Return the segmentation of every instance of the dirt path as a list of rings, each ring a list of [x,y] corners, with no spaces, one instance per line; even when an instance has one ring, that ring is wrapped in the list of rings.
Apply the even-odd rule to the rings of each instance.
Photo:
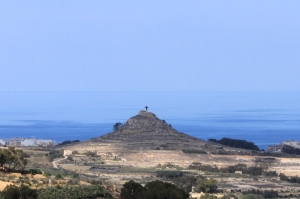
[[[57,163],[68,158],[68,156],[63,156],[65,157],[61,159],[55,160],[52,162],[53,166],[53,168],[58,169]]]

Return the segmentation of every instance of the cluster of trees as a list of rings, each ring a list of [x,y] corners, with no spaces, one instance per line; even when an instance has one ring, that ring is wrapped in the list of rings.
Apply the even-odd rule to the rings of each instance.
[[[20,172],[23,174],[33,174],[31,175],[39,174],[43,174],[41,170],[39,169],[30,169],[28,170],[24,170]]]
[[[257,190],[254,189],[250,190],[242,192],[244,196],[242,197],[243,199],[250,198],[248,199],[254,198],[252,199],[263,198],[278,198],[279,196],[278,197],[278,192],[273,190],[267,190],[261,191],[263,190]]]
[[[165,182],[159,181],[154,181],[147,183],[144,187],[140,184],[131,180],[128,182],[126,182],[121,190],[120,197],[122,199],[142,199],[140,198],[147,199],[188,199],[190,194],[183,189],[177,187],[173,184]]]
[[[24,155],[23,150],[15,149],[14,147],[10,147],[7,149],[0,149],[0,167],[4,168],[5,167],[9,169],[7,170],[24,170],[26,163],[27,165],[27,161],[24,157]]]
[[[193,187],[195,188],[194,191],[198,192],[213,193],[217,191],[218,187],[218,182],[214,179],[210,178],[206,178],[200,175],[196,177],[193,175],[185,175],[188,174],[180,171],[161,171],[157,172],[157,177],[159,177],[167,179],[171,181],[178,187],[185,190],[187,192],[191,192]]]
[[[168,179],[177,178],[183,176],[183,172],[181,171],[157,171],[156,174],[157,177],[164,178],[170,178]]]
[[[202,176],[200,176],[199,178],[198,176],[195,187],[195,191],[197,192],[212,193],[217,192],[218,188],[218,181],[212,178],[206,178]]]
[[[0,193],[0,199],[34,199],[38,197],[36,189],[32,189],[25,185],[21,184],[21,186],[20,187],[15,185],[10,185],[6,186],[4,190],[1,192]]]
[[[214,193],[218,191],[218,181],[212,178],[207,178],[200,175],[201,176],[194,177],[196,176],[185,176],[177,178],[172,180],[173,183],[180,188],[184,189],[185,191],[190,192],[192,191],[192,187],[194,187],[194,192]]]
[[[190,165],[187,167],[190,169],[205,171],[210,172],[219,172],[219,171],[218,167],[210,165],[204,165],[200,163],[194,163]]]
[[[266,176],[273,176],[278,174],[275,171],[275,175],[273,171],[268,172],[264,172],[264,168],[257,166],[247,167],[247,165],[243,164],[239,164],[231,166],[225,167],[218,169],[218,167],[210,165],[204,165],[200,163],[195,163],[191,165],[190,164],[188,168],[191,169],[195,169],[203,171],[211,172],[230,173],[235,173],[235,171],[241,171],[244,173],[242,174],[247,174],[255,176],[266,174]]]
[[[194,176],[181,176],[183,177],[179,177],[171,180],[173,181],[172,182],[178,187],[183,189],[187,192],[191,192],[192,191],[192,187],[196,185],[197,183],[197,178]]]
[[[276,171],[264,171],[263,174],[264,176],[271,177],[277,177],[278,175]]]
[[[0,191],[0,199],[37,199],[35,198],[44,199],[55,199],[59,198],[68,199],[92,199],[100,197],[103,198],[112,199],[113,197],[112,196],[103,186],[99,185],[85,186],[87,185],[73,186],[68,186],[60,187],[60,186],[44,188],[38,190],[29,188],[29,187],[22,184],[20,187],[19,187],[15,185],[10,185],[5,188],[1,193]]]
[[[111,194],[101,185],[96,184],[89,186],[85,185],[75,186],[67,186],[59,187],[61,186],[54,187],[50,187],[43,189],[39,189],[37,193],[39,199],[55,199],[59,198],[70,199],[82,199],[91,198],[89,199],[101,197],[104,198],[109,198],[109,199],[113,198]]]
[[[223,137],[225,138],[219,139],[221,140],[213,139],[209,139],[207,140],[213,142],[228,146],[238,148],[240,148],[252,150],[259,150],[258,146],[253,143],[254,142],[249,142],[245,140],[243,140],[227,138]]]
[[[181,150],[185,153],[190,153],[203,154],[207,154],[207,152],[203,150],[189,149],[183,149]]]
[[[284,145],[282,149],[282,152],[285,153],[295,155],[300,155],[300,149],[296,148],[286,145]]]
[[[89,151],[85,152],[85,154],[86,155],[90,157],[98,157],[97,152],[93,151]]]
[[[71,140],[67,140],[65,141],[64,141],[58,144],[58,145],[62,146],[60,145],[65,145],[75,143],[80,142],[80,140],[76,140],[70,141]]]
[[[263,174],[264,169],[262,167],[256,166],[248,167],[244,164],[237,164],[237,165],[225,167],[220,169],[219,171],[223,173],[235,173],[235,171],[242,171],[244,175],[245,174],[248,174],[254,176],[258,176]]]
[[[63,151],[61,150],[53,150],[51,151],[47,154],[45,155],[48,156],[50,162],[51,160],[51,162],[55,159],[64,157],[63,156]]]
[[[300,183],[300,177],[296,176],[288,177],[284,174],[282,173],[280,173],[279,178],[280,176],[280,180],[289,181],[287,182],[296,183]]]

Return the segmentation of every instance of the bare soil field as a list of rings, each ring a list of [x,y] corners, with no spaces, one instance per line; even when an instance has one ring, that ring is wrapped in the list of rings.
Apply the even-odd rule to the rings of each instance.
[[[275,190],[286,193],[296,193],[300,192],[300,186],[280,180],[279,177],[269,177],[259,176],[255,177],[247,175],[223,173],[212,173],[195,170],[187,169],[189,165],[196,162],[206,165],[214,165],[219,168],[239,164],[244,164],[248,166],[262,166],[269,169],[267,171],[275,171],[278,173],[283,173],[288,176],[292,176],[297,175],[300,169],[300,158],[283,158],[264,156],[238,155],[223,155],[201,154],[190,154],[184,153],[180,150],[146,150],[136,151],[128,150],[120,152],[115,150],[108,152],[98,151],[98,157],[91,158],[81,154],[73,155],[74,160],[76,160],[76,164],[68,161],[59,163],[61,168],[78,172],[83,175],[85,174],[93,178],[107,181],[120,187],[127,181],[134,180],[140,183],[145,184],[150,181],[157,180],[162,180],[156,177],[156,172],[163,170],[173,170],[183,171],[195,176],[200,175],[218,180],[220,188],[229,192],[233,190],[240,191],[253,189],[268,190]],[[91,170],[92,167],[107,168],[112,168],[117,167],[118,171],[114,173],[106,172],[100,172]]]
[[[2,191],[5,187],[9,185],[14,184],[14,183],[7,182],[1,181],[0,182],[0,191]]]

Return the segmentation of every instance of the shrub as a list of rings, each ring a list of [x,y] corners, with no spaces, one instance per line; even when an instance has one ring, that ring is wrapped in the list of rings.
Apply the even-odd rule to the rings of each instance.
[[[47,171],[46,171],[42,174],[46,177],[50,177],[51,175],[51,173]]]
[[[176,178],[181,177],[183,176],[183,172],[179,171],[157,171],[156,174],[157,177],[164,178]]]
[[[42,174],[42,171],[39,169],[29,169],[29,173],[31,173],[33,175],[38,174]]]
[[[296,148],[286,145],[284,145],[282,149],[282,152],[285,153],[289,154],[300,155],[300,149]]]
[[[268,190],[260,191],[262,190],[257,190],[251,189],[253,190],[250,190],[242,192],[243,194],[251,199],[251,197],[255,196],[255,198],[256,199],[256,197],[269,198],[278,198],[278,192],[273,190]]]
[[[141,199],[139,198],[148,199],[187,199],[189,198],[189,194],[185,191],[184,190],[179,188],[174,185],[173,184],[160,181],[155,181],[147,183],[144,187],[137,183],[131,180],[131,181],[127,182],[124,184],[122,189],[121,190],[120,198],[123,199]]]
[[[255,167],[257,166],[249,167],[245,166],[247,165],[241,164],[237,164],[237,165],[225,167],[226,168],[222,168],[219,170],[223,173],[235,173],[235,171],[242,171],[244,175],[245,174],[249,174],[255,176],[262,175],[263,173],[263,168],[261,167]]]
[[[62,179],[63,178],[62,174],[58,173],[57,175],[56,173],[55,179]]]
[[[91,157],[98,157],[97,153],[96,152],[88,151],[84,154]]]
[[[63,157],[63,152],[61,151],[54,150],[50,151],[48,155],[49,161],[51,161],[51,162],[55,159]]]
[[[262,174],[268,177],[277,177],[278,175],[276,171],[266,171]]]
[[[207,152],[203,150],[189,149],[183,149],[181,150],[185,153],[189,153],[192,154],[190,153],[203,154],[207,154]]]
[[[6,199],[19,199],[20,197],[21,196],[19,187],[15,185],[9,185],[7,186],[6,186],[4,190],[2,192],[2,194],[1,192],[3,198]]]
[[[203,165],[200,163],[194,163],[188,166],[189,169],[201,170],[202,171],[213,172],[217,172],[220,170],[215,166],[207,165]]]
[[[218,181],[214,179],[210,178],[211,179],[203,178],[198,178],[196,184],[197,182],[196,188],[195,186],[195,191],[200,192],[209,193],[213,193],[217,191],[218,185]]]
[[[196,177],[192,176],[181,176],[183,177],[179,177],[172,180],[174,184],[178,187],[183,189],[187,192],[191,192],[192,191],[192,187],[196,185],[197,179]]]
[[[29,187],[22,184],[20,187],[19,187],[15,185],[9,185],[3,190],[1,194],[3,199],[20,199],[18,198],[25,199],[32,199],[37,198],[37,190],[29,188]]]
[[[72,143],[80,142],[80,140],[75,140],[71,141],[68,140],[64,141],[58,144],[58,145],[62,146],[61,145],[73,144]]]
[[[68,156],[67,160],[68,159],[70,161],[74,161],[74,160],[72,156]]]
[[[68,199],[78,199],[95,198],[99,197],[112,199],[112,195],[106,190],[105,190],[103,186],[99,185],[93,185],[89,186],[83,185],[79,185],[81,186],[74,186],[50,187],[38,190],[38,195],[39,199],[55,199],[59,198]]]

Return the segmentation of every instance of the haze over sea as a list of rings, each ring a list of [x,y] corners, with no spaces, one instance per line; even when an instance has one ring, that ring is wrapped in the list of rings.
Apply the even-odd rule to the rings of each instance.
[[[204,91],[178,92],[160,92],[156,91],[150,92],[104,92],[1,92],[0,125],[0,138],[25,137],[35,137],[39,139],[53,139],[59,142],[66,140],[87,140],[91,138],[100,136],[111,131],[114,123],[119,122],[123,123],[128,119],[136,114],[147,105],[150,111],[156,114],[158,118],[163,119],[177,130],[205,140],[212,138],[218,139],[225,137],[248,140],[253,142],[263,149],[269,145],[278,143],[287,140],[300,140],[300,92],[208,92]]]

